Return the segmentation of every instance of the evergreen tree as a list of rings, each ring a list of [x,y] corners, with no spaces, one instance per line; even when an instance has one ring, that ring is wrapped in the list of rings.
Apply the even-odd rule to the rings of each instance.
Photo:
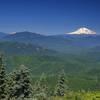
[[[46,76],[43,72],[39,80],[35,83],[34,88],[34,97],[38,100],[47,100],[48,99],[47,94],[48,94],[47,81]]]
[[[19,70],[14,72],[13,71],[12,77],[12,81],[9,91],[10,93],[9,98],[11,98],[16,97],[14,98],[19,99],[20,97],[20,100],[23,100],[25,98],[30,98],[32,95],[32,89],[31,85],[29,72],[27,68],[23,65],[21,65]]]
[[[56,84],[55,93],[54,94],[58,96],[64,96],[66,91],[68,88],[66,84],[65,73],[63,69],[59,76],[57,86]]]
[[[3,62],[3,55],[0,55],[0,100],[4,99],[6,96],[6,77],[5,66]]]

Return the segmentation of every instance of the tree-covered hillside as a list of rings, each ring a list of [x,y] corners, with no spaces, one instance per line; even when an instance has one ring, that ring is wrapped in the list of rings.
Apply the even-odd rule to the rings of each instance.
[[[96,79],[92,79],[92,77],[80,76],[76,75],[69,75],[63,70],[65,69],[59,70],[59,72],[54,75],[55,74],[46,74],[45,72],[40,75],[35,75],[31,74],[31,70],[23,64],[22,64],[18,67],[9,73],[7,73],[8,71],[6,67],[5,68],[5,63],[4,56],[2,55],[0,55],[0,100],[99,100],[100,98],[100,83],[99,79],[95,78]]]
[[[72,89],[76,90],[81,89],[92,89],[94,90],[95,88],[98,89],[100,88],[99,79],[100,73],[99,75],[100,67],[100,61],[99,63],[100,56],[99,58],[99,53],[100,52],[91,54],[91,52],[85,53],[85,54],[83,53],[79,55],[63,54],[52,50],[46,49],[42,47],[30,44],[21,43],[13,42],[1,42],[0,45],[0,51],[4,53],[5,56],[7,72],[9,73],[10,72],[14,69],[18,68],[21,64],[22,65],[28,66],[33,77],[34,76],[40,76],[43,72],[49,76],[48,79],[48,81],[51,80],[50,84],[55,84],[55,82],[53,82],[54,76],[58,74],[60,70],[64,69],[67,76],[69,76],[68,79],[70,82],[69,86],[70,84],[72,88]],[[93,48],[94,52],[96,51]],[[94,55],[96,56],[91,56]]]

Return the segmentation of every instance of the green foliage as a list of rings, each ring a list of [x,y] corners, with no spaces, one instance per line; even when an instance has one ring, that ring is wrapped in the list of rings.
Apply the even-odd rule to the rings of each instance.
[[[6,91],[6,77],[5,66],[3,60],[3,55],[1,53],[0,58],[0,100],[6,98],[6,94],[7,96]]]
[[[55,95],[60,96],[64,96],[67,89],[66,81],[65,76],[64,70],[60,73],[57,85],[55,91]]]
[[[100,90],[100,61],[100,57],[98,53],[95,56],[96,59],[93,59],[93,63],[91,60],[92,58],[90,54],[89,57],[80,55],[80,56],[77,57],[72,55],[59,55],[61,54],[54,56],[55,55],[50,55],[51,53],[47,50],[46,54],[45,55],[45,51],[43,48],[35,47],[31,45],[24,44],[12,43],[5,43],[6,46],[2,47],[4,45],[1,43],[2,44],[0,49],[4,48],[6,52],[7,50],[7,73],[9,70],[9,72],[16,68],[20,65],[23,64],[27,66],[28,66],[29,69],[33,76],[31,77],[35,83],[35,86],[33,86],[33,93],[34,97],[36,97],[40,100],[45,99],[43,98],[47,99],[47,96],[52,96],[53,94],[55,85],[56,85],[56,89],[55,91],[57,96],[52,98],[58,98],[55,100],[66,100],[66,98],[69,100],[79,99],[81,98],[83,100],[100,100],[100,98],[97,94],[99,93],[87,93],[86,91],[93,91]],[[2,58],[1,56],[0,65],[0,97],[4,98],[7,91],[8,95],[6,95],[13,98],[11,99],[20,98],[18,97],[25,98],[30,97],[30,95],[26,96],[26,91],[28,91],[28,93],[32,94],[31,83],[26,81],[31,79],[29,79],[29,72],[26,71],[29,71],[25,68],[22,68],[17,71],[13,72],[13,75],[9,75],[9,77],[7,77],[8,81],[6,83],[6,79],[5,76],[6,76],[4,63]],[[64,95],[66,91],[64,90],[65,85],[63,84],[66,77],[67,77],[68,83],[66,84],[71,90],[75,91],[82,90],[86,90],[84,94],[83,96],[82,92],[74,92],[70,97],[70,93],[63,96]],[[62,69],[64,69],[66,73],[66,76],[62,77],[61,76],[63,75],[59,75],[59,79],[57,84],[56,84],[58,71]],[[47,75],[46,77],[45,74],[42,75],[39,80],[36,78],[40,76],[42,72],[46,73]],[[32,49],[27,47],[31,47],[30,46],[32,47]],[[38,51],[35,49],[38,48]],[[25,87],[23,90],[22,87]],[[11,45],[10,47],[9,49],[9,45]],[[48,95],[48,91],[49,91],[49,95]],[[36,81],[34,80],[38,80],[38,81]],[[7,45],[7,49],[6,47]],[[12,50],[11,48],[12,46]],[[33,50],[34,48],[34,52]],[[30,54],[29,52],[30,50]],[[98,54],[98,58],[97,56]],[[6,88],[6,92],[5,90]]]
[[[100,68],[100,52],[98,53],[91,53],[95,55],[93,57],[91,54],[87,55],[81,54],[77,56],[68,54],[63,54],[57,53],[51,50],[45,49],[38,46],[33,45],[25,43],[24,45],[24,43],[0,42],[0,51],[2,51],[6,53],[7,59],[7,71],[8,73],[12,71],[12,70],[16,68],[20,65],[24,64],[25,65],[29,68],[31,72],[34,77],[40,75],[44,72],[45,73],[50,76],[57,74],[58,74],[59,70],[64,69],[66,73],[67,76],[69,76],[68,79],[69,82],[70,80],[70,87],[74,90],[84,89],[87,90],[99,90],[100,88]],[[55,84],[56,80],[53,83],[53,76],[50,83],[50,87],[53,88]]]
[[[14,72],[13,71],[12,78],[12,83],[10,85],[9,94],[9,98],[15,98],[13,97],[17,98],[15,99],[22,98],[22,99],[23,100],[23,98],[30,98],[32,95],[32,88],[30,80],[29,72],[27,68],[23,65],[21,65],[19,70],[18,70]]]
[[[42,75],[41,75],[39,80],[37,81],[36,82],[34,86],[34,91],[33,95],[34,93],[34,98],[38,99],[39,100],[47,100],[48,99],[47,94],[48,96],[48,92],[47,81],[46,76],[43,72]]]
[[[81,90],[81,92],[77,92],[69,91],[69,92],[64,95],[66,96],[60,97],[61,96],[56,96],[50,97],[50,100],[100,100],[100,91],[96,91],[92,92],[91,91],[85,92],[87,91],[82,92]]]

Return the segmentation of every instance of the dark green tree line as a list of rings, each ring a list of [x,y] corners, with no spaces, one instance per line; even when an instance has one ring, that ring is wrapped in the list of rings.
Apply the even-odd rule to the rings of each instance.
[[[3,55],[1,53],[0,58],[0,100],[6,98],[7,93],[6,92],[6,75],[5,68]]]
[[[67,84],[65,83],[67,82],[65,77],[65,73],[63,69],[59,75],[58,80],[58,81],[56,86],[54,95],[59,96],[64,96],[68,88]]]
[[[32,97],[32,88],[30,78],[29,72],[27,68],[23,65],[21,65],[19,70],[13,72],[12,75],[12,83],[10,85],[9,94],[9,98],[14,98],[19,99],[20,98],[22,100],[25,98],[29,98]]]

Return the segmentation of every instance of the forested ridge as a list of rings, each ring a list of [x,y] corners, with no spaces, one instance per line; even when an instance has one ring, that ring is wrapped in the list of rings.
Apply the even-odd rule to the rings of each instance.
[[[58,75],[53,76],[51,76],[56,78],[51,82],[55,81],[56,84],[51,86],[53,88],[50,88],[50,85],[48,81],[48,75],[47,75],[44,73],[42,73],[42,75],[36,77],[32,75],[30,69],[24,65],[20,65],[19,68],[18,68],[13,71],[9,73],[7,73],[6,66],[4,58],[4,57],[1,53],[0,58],[0,100],[100,100],[100,92],[96,90],[95,91],[82,89],[83,90],[74,91],[70,86],[68,75],[67,77],[66,74],[63,69],[59,71]]]

